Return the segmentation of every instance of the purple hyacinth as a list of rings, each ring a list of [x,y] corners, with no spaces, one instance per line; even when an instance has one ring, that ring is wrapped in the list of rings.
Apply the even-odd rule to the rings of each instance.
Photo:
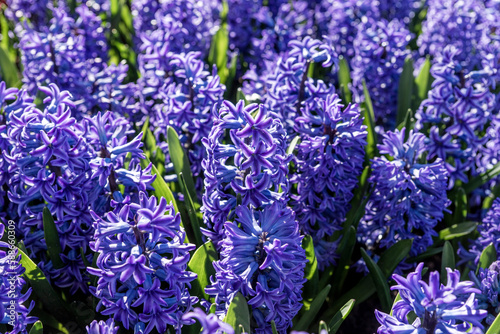
[[[363,165],[367,133],[360,112],[358,105],[349,105],[344,109],[337,95],[333,94],[324,99],[316,99],[314,109],[312,103],[305,105],[302,109],[302,116],[296,117],[296,128],[301,140],[298,149],[294,180],[298,184],[297,195],[293,196],[294,202],[294,207],[300,227],[304,233],[314,237],[316,254],[320,269],[334,263],[335,259],[336,243],[322,240],[340,229],[345,218]]]
[[[486,158],[483,162],[478,155],[481,151],[487,156],[495,156],[496,151],[488,151],[488,143],[484,150],[483,146],[489,139],[481,134],[486,128],[495,104],[495,98],[483,80],[479,72],[467,72],[458,61],[458,56],[462,53],[459,49],[447,46],[430,70],[435,79],[427,99],[423,101],[416,114],[416,130],[429,129],[428,159],[440,158],[445,161],[445,165],[450,174],[450,188],[457,179],[467,183],[468,179],[467,172],[477,173],[485,171],[483,166],[491,165]],[[480,161],[476,168],[476,160]]]
[[[248,299],[248,303],[252,308],[252,317],[256,327],[251,330],[256,333],[272,333],[271,320],[275,321],[278,332],[285,332],[292,324],[292,319],[300,309],[302,305],[301,289],[304,282],[303,276],[306,261],[305,252],[301,245],[302,238],[299,233],[299,229],[292,210],[286,207],[281,202],[277,201],[270,205],[266,205],[261,210],[241,205],[236,208],[234,221],[225,223],[220,260],[214,263],[216,271],[216,276],[212,286],[207,287],[206,292],[210,295],[214,295],[217,306],[216,314],[225,314],[235,294],[240,292]]]
[[[268,106],[270,110],[279,115],[287,131],[288,139],[292,139],[295,133],[294,127],[296,117],[300,116],[302,108],[314,109],[315,99],[320,98],[324,99],[329,95],[334,93],[334,87],[327,84],[321,80],[314,80],[308,76],[308,71],[312,63],[319,63],[324,67],[329,67],[335,64],[337,60],[336,54],[330,46],[318,40],[313,39],[309,37],[305,37],[302,41],[294,40],[289,42],[287,55],[279,58],[273,69],[272,73],[268,75],[265,82],[266,92],[264,99],[264,103]],[[311,103],[313,107],[306,107]]]
[[[414,239],[410,255],[416,255],[421,253],[432,244],[432,236],[437,235],[434,228],[439,221],[443,219],[445,209],[450,203],[446,193],[449,174],[441,160],[431,163],[421,163],[418,159],[426,150],[424,134],[411,132],[405,141],[405,127],[402,131],[388,132],[384,135],[383,143],[378,145],[381,154],[387,154],[390,159],[385,156],[375,157],[372,161],[372,173],[368,181],[375,186],[366,207],[365,215],[360,223],[358,230],[360,240],[371,248],[380,247],[386,248],[403,239]]]
[[[127,329],[138,326],[143,328],[143,332],[146,334],[155,329],[163,333],[170,324],[179,334],[181,326],[187,322],[181,318],[191,308],[198,298],[190,296],[187,286],[197,276],[186,270],[190,256],[189,251],[195,249],[194,245],[184,243],[185,233],[180,224],[180,215],[174,211],[172,204],[168,204],[163,197],[158,203],[154,196],[148,197],[144,192],[139,193],[139,203],[134,203],[127,199],[113,210],[101,217],[93,211],[95,234],[90,246],[98,254],[97,269],[87,268],[90,273],[99,277],[97,287],[91,287],[92,294],[100,299],[97,308],[101,314],[111,316]]]
[[[0,250],[0,324],[4,324],[8,330],[5,334],[15,334],[17,333],[28,334],[26,325],[34,323],[37,319],[33,316],[29,316],[30,311],[34,308],[35,303],[32,299],[28,306],[26,305],[32,291],[31,287],[24,291],[22,291],[26,284],[25,280],[22,276],[25,270],[20,263],[21,254],[19,256],[15,242],[15,237],[14,224],[7,223],[3,221],[0,224],[0,240],[5,235],[6,242],[0,241],[0,247],[6,250]]]
[[[203,232],[217,244],[224,235],[224,225],[226,221],[234,217],[234,209],[238,206],[252,206],[256,208],[277,201],[286,201],[288,197],[288,163],[291,158],[286,152],[285,132],[281,123],[274,115],[269,113],[264,105],[253,104],[246,106],[242,100],[236,106],[225,100],[219,108],[214,109],[215,117],[213,126],[208,137],[201,139],[207,150],[207,156],[202,163],[205,175],[205,192],[203,196],[203,204],[204,222],[208,229]]]
[[[471,70],[476,66],[481,63],[480,55],[477,49],[483,34],[483,28],[481,24],[480,25],[484,10],[484,5],[483,1],[477,0],[429,0],[428,7],[426,18],[422,25],[422,32],[418,38],[417,44],[421,55],[430,55],[433,57],[437,57],[441,55],[446,46],[452,46],[461,51],[456,60],[463,67]]]
[[[397,109],[398,85],[404,62],[410,51],[407,47],[412,35],[399,20],[393,20],[389,22],[385,20],[376,21],[370,18],[364,18],[358,28],[358,32],[354,40],[355,54],[351,64],[353,85],[359,103],[363,100],[363,80],[365,80],[368,91],[373,102],[374,113],[378,123],[388,129],[394,128]]]
[[[192,311],[187,313],[182,317],[186,320],[191,319],[195,319],[199,321],[202,328],[201,334],[220,334],[224,333],[229,334],[234,334],[234,329],[229,325],[220,320],[215,314],[206,314],[201,308],[196,308]]]
[[[114,320],[111,318],[105,322],[101,320],[101,321],[94,320],[89,326],[86,326],[87,334],[116,334],[118,331],[119,327],[115,325]]]
[[[480,321],[486,316],[487,312],[479,308],[476,296],[481,291],[473,287],[474,283],[470,281],[460,282],[460,271],[447,268],[447,285],[440,284],[440,276],[438,271],[431,272],[427,284],[422,278],[422,271],[424,264],[420,263],[414,272],[412,272],[405,278],[396,274],[392,276],[398,285],[391,287],[392,290],[398,290],[401,298],[392,308],[393,316],[376,310],[375,314],[381,325],[376,333],[382,334],[401,333],[416,333],[420,334],[441,333],[482,333],[483,326]],[[417,318],[409,324],[408,316],[411,311],[415,314]]]
[[[52,9],[52,3],[47,0],[34,1],[30,0],[8,0],[3,3],[6,3],[6,7],[4,11],[6,18],[14,22],[18,22],[24,19],[28,20],[31,25],[35,27],[42,27],[48,23],[49,19],[48,11]]]
[[[487,268],[479,268],[477,277],[471,270],[469,276],[476,286],[476,287],[482,291],[477,296],[479,303],[479,307],[488,311],[488,314],[485,320],[487,325],[491,325],[500,312],[500,302],[499,298],[500,290],[500,261],[495,261]]]

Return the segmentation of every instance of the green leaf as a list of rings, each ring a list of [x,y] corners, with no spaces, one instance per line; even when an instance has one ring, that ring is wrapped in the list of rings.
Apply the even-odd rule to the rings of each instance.
[[[329,326],[329,334],[335,334],[338,330],[343,322],[347,317],[353,308],[355,304],[355,300],[351,299],[335,314],[329,323],[328,328]]]
[[[299,331],[305,331],[311,324],[318,314],[318,313],[326,299],[331,288],[331,285],[328,285],[320,291],[316,297],[312,302],[309,309],[302,315],[293,328],[294,330]]]
[[[62,268],[64,265],[60,257],[60,253],[62,252],[58,231],[53,218],[48,208],[44,206],[43,213],[43,222],[44,234],[49,255],[55,269]]]
[[[229,73],[227,66],[227,52],[229,45],[229,38],[228,36],[227,23],[222,23],[212,39],[212,43],[210,48],[208,60],[209,64],[211,65],[215,64],[217,66],[218,74],[221,80],[221,83],[226,83]]]
[[[18,252],[21,256],[21,260],[20,263],[25,269],[24,275],[35,293],[45,306],[51,310],[53,314],[59,317],[58,320],[63,321],[74,318],[74,314],[70,310],[70,306],[66,304],[53,288],[43,273],[21,248],[18,248]],[[25,247],[21,242],[19,247]]]
[[[346,103],[350,103],[352,100],[352,96],[351,92],[349,88],[351,81],[350,72],[348,64],[345,58],[341,57],[339,63],[338,78],[341,89],[343,93],[344,99]]]
[[[444,285],[446,282],[447,276],[447,272],[446,268],[455,269],[455,252],[453,248],[453,247],[449,241],[446,241],[443,248],[442,258],[441,269],[441,281]]]
[[[486,172],[485,172],[474,178],[470,179],[468,183],[463,186],[463,188],[466,194],[470,194],[472,191],[485,184],[490,180],[499,175],[500,175],[500,163],[497,163],[494,167]]]
[[[486,333],[487,334],[496,334],[500,333],[500,313],[495,319],[491,325]]]
[[[308,281],[304,284],[303,293],[303,298],[306,299],[313,298],[317,293],[319,277],[318,267],[318,263],[315,254],[313,241],[311,236],[306,235],[302,242],[302,247],[305,249],[307,261],[304,273],[304,277]]]
[[[41,309],[37,307],[35,307],[30,313],[30,315],[35,316],[41,321],[46,329],[49,327],[56,330],[55,333],[61,334],[70,334],[70,331],[59,321],[51,314],[46,312]],[[55,332],[53,331],[47,330],[47,332]]]
[[[278,334],[277,327],[276,329],[276,324],[274,320],[271,321],[272,329],[272,333],[274,334]]]
[[[202,245],[196,250],[188,264],[188,270],[192,271],[198,275],[197,279],[192,282],[191,294],[196,296],[206,298],[204,299],[209,300],[209,296],[205,293],[204,288],[210,284],[210,276],[215,276],[216,273],[212,263],[218,260],[218,255],[212,242],[209,241]]]
[[[402,298],[399,292],[398,293],[396,297],[393,302],[390,313],[391,317],[393,314],[394,307],[398,301],[402,299]]]
[[[29,332],[29,334],[43,334],[43,326],[42,322],[38,320],[38,321],[35,322]]]
[[[289,147],[287,149],[287,154],[292,155],[300,139],[300,136],[298,135],[294,137],[290,143]]]
[[[192,229],[195,240],[197,246],[202,246],[203,242],[202,236],[200,228],[200,223],[195,209],[194,204],[189,192],[187,190],[185,193],[185,198],[184,203],[186,206],[188,216],[189,216],[191,228]],[[179,180],[182,189],[186,189],[186,185],[183,172],[181,172],[179,176]]]
[[[250,333],[250,315],[248,305],[246,300],[244,296],[239,291],[232,300],[224,320],[227,324],[231,325],[235,330],[235,334],[244,333]],[[244,327],[242,332],[240,326]]]
[[[175,171],[178,177],[182,173],[184,177],[185,183],[187,187],[185,195],[186,196],[189,191],[189,195],[194,203],[198,203],[197,195],[188,157],[183,148],[181,144],[177,133],[172,127],[168,126],[167,129],[167,137],[168,147],[171,159],[174,166]]]
[[[336,268],[333,276],[333,280],[332,285],[334,288],[332,293],[336,295],[341,291],[348,273],[349,267],[350,269],[351,258],[354,248],[356,241],[356,229],[351,225],[348,231],[343,236],[340,242],[339,247],[339,251],[340,257]]]
[[[487,269],[493,262],[497,260],[497,252],[492,242],[482,251],[478,264],[478,266],[476,272],[477,273],[479,272],[479,268]]]
[[[364,111],[364,117],[363,124],[367,126],[367,137],[366,154],[366,158],[369,160],[373,158],[376,154],[377,150],[377,141],[375,129],[375,119],[373,105],[365,82],[363,79],[363,90],[365,99],[364,106],[365,106]]]
[[[468,209],[467,204],[467,195],[462,187],[459,187],[456,192],[455,195],[455,201],[454,199],[455,209],[453,215],[453,221],[455,224],[459,224],[464,222],[466,218]]]
[[[406,58],[403,66],[403,70],[401,74],[399,82],[398,95],[398,107],[397,111],[396,124],[399,124],[405,120],[408,112],[411,108],[411,104],[412,100],[414,79],[413,72],[413,60],[410,55],[410,57]]]
[[[397,266],[409,253],[413,240],[411,239],[406,239],[398,242],[385,251],[381,256],[377,264],[381,270],[383,275],[387,279],[391,275]],[[355,299],[357,304],[363,302],[376,292],[375,286],[372,281],[371,277],[363,277],[356,286],[351,289],[336,300],[333,305],[330,312],[334,312],[337,310],[350,299]]]
[[[366,264],[375,287],[384,312],[389,312],[390,308],[391,308],[392,300],[389,287],[387,283],[387,278],[383,274],[380,268],[375,262],[366,252],[362,247],[361,250],[361,254]]]
[[[427,57],[416,79],[415,80],[415,84],[416,92],[413,106],[413,110],[417,110],[419,107],[422,101],[426,99],[429,91],[431,87],[431,77],[430,73],[431,63],[428,56]]]
[[[418,255],[417,256],[408,258],[407,262],[410,263],[417,263],[429,258],[435,255],[443,253],[442,252],[442,247],[439,247],[435,248],[428,248],[425,252]]]
[[[449,240],[467,235],[474,231],[476,229],[477,223],[475,222],[466,222],[459,224],[455,224],[449,227],[444,229],[439,232],[439,239],[444,240]]]
[[[163,196],[167,201],[168,203],[172,203],[174,207],[175,212],[178,213],[179,211],[176,201],[169,187],[159,173],[156,167],[152,164],[152,170],[151,174],[157,176],[151,186],[155,189],[152,193],[159,199]],[[147,158],[141,160],[141,167],[144,168],[148,167],[151,163],[149,159]]]
[[[157,145],[155,137],[151,131],[149,127],[149,116],[144,123],[141,131],[143,134],[142,141],[144,144],[143,150],[146,152],[149,159],[153,159],[157,148]]]
[[[20,81],[17,69],[9,57],[7,49],[6,51],[1,45],[0,48],[0,73],[2,78],[5,82],[7,87],[19,87]]]

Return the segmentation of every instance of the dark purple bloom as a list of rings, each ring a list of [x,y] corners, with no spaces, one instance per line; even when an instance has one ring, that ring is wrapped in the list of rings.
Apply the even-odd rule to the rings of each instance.
[[[378,334],[405,333],[423,334],[428,333],[481,333],[483,328],[481,321],[487,314],[486,310],[479,309],[475,294],[481,291],[473,287],[474,283],[470,281],[460,282],[460,271],[447,268],[447,285],[440,284],[439,271],[430,272],[429,283],[424,282],[421,275],[424,264],[420,262],[415,271],[411,273],[405,278],[396,274],[392,276],[397,284],[390,289],[398,290],[401,298],[393,307],[393,316],[376,310],[375,314],[381,325],[378,330]],[[407,317],[410,312],[415,312],[416,318],[410,325]]]
[[[87,334],[116,334],[118,331],[119,327],[115,325],[112,317],[105,322],[101,320],[101,321],[97,322],[95,319],[89,326],[86,327],[87,331]]]
[[[323,239],[332,235],[336,230],[340,229],[345,217],[362,169],[364,158],[364,147],[366,143],[366,127],[362,125],[363,120],[358,105],[350,105],[344,109],[337,95],[333,94],[323,99],[315,99],[316,105],[308,104],[302,108],[302,116],[296,117],[296,128],[301,140],[298,149],[294,181],[298,184],[297,195],[292,196],[294,200],[294,209],[302,231],[312,236],[315,243],[316,255],[321,270],[327,265],[334,264],[336,243],[327,241]]]
[[[189,251],[194,250],[194,245],[184,243],[185,233],[180,224],[180,215],[174,212],[173,206],[162,197],[158,203],[154,195],[149,198],[142,191],[139,195],[139,203],[124,204],[109,212],[102,218],[93,211],[95,234],[90,246],[99,255],[97,262],[98,269],[88,268],[90,273],[99,277],[97,288],[92,286],[91,291],[100,300],[97,309],[104,315],[112,315],[115,320],[121,322],[126,329],[133,327],[140,323],[144,324],[144,334],[150,333],[155,327],[159,332],[165,332],[168,325],[172,325],[178,333],[185,322],[182,318],[183,314],[191,309],[191,305],[197,301],[197,297],[191,297],[186,285],[197,276],[186,270],[190,256]]]
[[[358,231],[360,240],[370,247],[389,247],[398,241],[404,239],[414,239],[410,254],[415,255],[422,253],[426,248],[432,244],[432,236],[436,235],[434,228],[439,221],[443,218],[445,209],[450,203],[447,197],[448,172],[445,167],[443,161],[439,160],[433,163],[420,163],[418,159],[425,152],[425,136],[420,133],[416,133],[411,130],[405,142],[405,129],[388,132],[384,135],[383,143],[378,145],[380,153],[388,155],[391,161],[386,156],[376,157],[372,160],[372,173],[368,181],[375,185],[366,207],[365,215],[360,224]]]

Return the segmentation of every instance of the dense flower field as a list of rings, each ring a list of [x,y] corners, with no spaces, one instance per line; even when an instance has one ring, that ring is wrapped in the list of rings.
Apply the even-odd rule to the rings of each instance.
[[[500,1],[489,0],[0,0],[0,321],[0,333],[58,334],[241,333],[378,333],[383,334],[500,333],[500,111]]]

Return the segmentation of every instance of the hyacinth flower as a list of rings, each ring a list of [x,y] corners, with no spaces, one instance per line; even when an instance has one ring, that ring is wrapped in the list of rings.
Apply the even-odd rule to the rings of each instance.
[[[87,334],[115,334],[118,332],[119,328],[118,326],[115,326],[114,320],[111,318],[105,322],[101,320],[99,322],[95,320],[88,326],[86,326]]]
[[[334,263],[337,243],[324,240],[340,228],[345,219],[354,190],[358,182],[358,178],[362,171],[364,158],[367,132],[362,119],[358,105],[349,105],[344,109],[337,95],[333,94],[324,99],[316,99],[316,107],[310,110],[311,104],[306,105],[302,110],[302,116],[297,117],[296,122],[297,131],[300,135],[300,142],[295,163],[296,171],[294,179],[297,184],[297,195],[293,195],[293,207],[302,231],[312,236],[315,243],[316,256],[320,269]]]
[[[398,86],[405,59],[411,53],[407,48],[411,35],[403,23],[398,20],[387,21],[383,19],[379,21],[369,18],[363,18],[362,22],[358,27],[358,32],[353,42],[356,46],[354,56],[351,64],[353,85],[358,102],[363,101],[363,80],[365,80],[368,91],[373,102],[373,107],[377,123],[387,129],[391,129],[395,127],[397,107]]]
[[[216,314],[223,315],[227,310],[236,293],[240,292],[248,299],[248,303],[252,308],[252,318],[255,325],[251,332],[260,333],[272,333],[271,320],[275,322],[277,331],[283,334],[292,324],[292,320],[302,306],[302,285],[306,281],[303,277],[306,260],[304,250],[301,246],[302,238],[299,233],[299,229],[292,210],[286,207],[282,202],[277,201],[270,205],[266,205],[259,209],[252,206],[238,206],[235,211],[234,221],[225,222],[224,235],[221,244],[220,260],[214,263],[216,274],[215,280],[212,285],[206,288],[207,293],[214,296],[217,307]]]
[[[229,334],[234,334],[234,329],[229,325],[220,320],[215,314],[206,314],[201,308],[196,308],[192,311],[187,313],[182,317],[186,320],[189,319],[196,319],[200,324],[202,328],[201,334],[220,334],[224,333]]]
[[[387,154],[391,159],[385,156],[375,157],[372,161],[372,173],[368,181],[375,186],[366,206],[365,213],[358,228],[358,239],[370,248],[388,248],[400,240],[407,239],[414,239],[410,253],[411,257],[421,253],[432,244],[432,236],[438,235],[433,227],[443,218],[446,207],[451,204],[446,195],[449,173],[440,159],[432,163],[419,163],[420,156],[426,151],[425,136],[411,130],[406,141],[405,134],[405,127],[401,131],[397,130],[384,134],[383,143],[377,146],[381,154]]]
[[[469,70],[471,70],[481,63],[481,56],[477,49],[480,45],[484,28],[481,24],[481,19],[484,15],[484,2],[479,0],[463,0],[459,1],[451,0],[430,0],[428,3],[428,11],[425,20],[422,25],[422,32],[418,38],[417,43],[419,47],[419,51],[422,56],[429,55],[436,58],[440,57],[447,46],[452,46],[461,51],[456,58],[457,63]]]
[[[331,0],[321,0],[315,10],[315,20],[318,30],[317,36],[325,36],[338,54],[350,60],[354,55],[356,49],[353,44],[357,33],[357,28],[363,17],[378,18],[380,17],[378,6],[378,2],[367,0],[347,0],[343,1]]]
[[[450,174],[450,188],[458,180],[466,183],[468,179],[467,171],[471,171],[472,174],[484,172],[491,164],[489,157],[495,157],[497,150],[489,146],[483,147],[488,141],[488,137],[480,134],[487,129],[495,103],[495,98],[478,72],[467,72],[458,61],[461,50],[451,46],[446,48],[431,69],[431,73],[435,79],[427,99],[423,101],[416,113],[416,130],[429,130],[429,143],[427,144],[429,152],[428,159],[438,158],[445,161],[445,165]]]
[[[213,240],[216,247],[224,235],[224,223],[234,218],[234,209],[238,206],[251,206],[258,208],[276,201],[286,202],[288,198],[288,163],[291,158],[286,152],[285,132],[281,123],[274,115],[269,113],[264,105],[253,104],[246,106],[242,100],[235,105],[228,101],[224,101],[220,107],[214,109],[214,123],[208,137],[201,139],[207,151],[207,156],[201,164],[205,174],[205,191],[202,199],[203,203],[202,210],[205,224],[207,229],[203,231],[205,235]]]
[[[334,87],[327,84],[321,80],[314,80],[308,76],[309,67],[314,63],[319,63],[324,67],[329,67],[335,64],[337,60],[336,55],[330,46],[317,40],[313,39],[309,37],[305,37],[302,41],[294,40],[289,42],[287,56],[279,58],[273,72],[267,76],[265,84],[266,89],[266,93],[264,97],[264,103],[268,106],[270,110],[279,115],[287,131],[288,139],[293,138],[296,133],[294,126],[296,117],[301,116],[301,109],[306,107],[309,103],[314,105],[316,97],[325,99],[327,95],[334,94]]]
[[[103,315],[111,316],[125,328],[146,334],[154,329],[163,334],[169,325],[179,334],[182,326],[187,321],[182,318],[185,313],[191,310],[192,305],[197,302],[197,297],[190,296],[188,288],[191,281],[196,278],[195,274],[186,270],[190,256],[189,251],[194,249],[195,245],[184,243],[186,233],[181,226],[180,215],[174,211],[172,204],[168,204],[163,197],[159,201],[153,196],[149,197],[140,191],[138,204],[126,199],[102,218],[92,210],[95,231],[94,238],[90,243],[92,250],[98,253],[97,268],[88,268],[89,273],[98,277],[97,286],[91,288],[92,294],[99,299],[97,310]]]
[[[486,316],[487,312],[479,308],[476,296],[481,291],[473,287],[474,283],[470,281],[460,282],[460,271],[447,268],[447,285],[440,283],[440,276],[438,271],[431,272],[429,276],[429,284],[422,280],[422,272],[424,264],[420,263],[414,272],[409,273],[406,278],[395,274],[391,277],[396,281],[397,285],[390,288],[398,291],[401,298],[393,307],[391,315],[376,310],[375,315],[381,325],[376,333],[382,334],[401,333],[430,334],[461,333],[482,333],[483,326],[480,321]],[[416,319],[410,324],[408,318],[410,311],[416,315]]]
[[[474,282],[476,287],[481,291],[477,296],[478,304],[481,309],[487,310],[488,313],[485,320],[487,325],[491,325],[500,312],[500,302],[499,298],[500,288],[500,261],[495,261],[487,268],[479,268],[477,276],[472,270],[469,274],[470,279]]]
[[[160,89],[159,94],[162,104],[157,104],[158,111],[151,115],[150,123],[160,147],[166,155],[168,165],[170,159],[167,141],[167,126],[172,127],[179,136],[179,140],[187,152],[193,175],[196,181],[196,189],[201,198],[203,187],[203,174],[201,163],[206,156],[206,151],[200,139],[208,136],[213,123],[212,108],[222,101],[225,87],[221,82],[214,66],[211,74],[204,69],[205,65],[199,52],[190,52],[186,54],[174,55],[171,64],[174,71],[175,81],[166,84]]]
[[[31,287],[23,291],[26,284],[23,274],[26,269],[20,265],[20,261],[21,255],[19,255],[15,246],[10,242],[11,238],[6,237],[15,231],[9,228],[14,225],[9,224],[6,233],[6,225],[3,221],[0,225],[0,240],[5,234],[5,240],[9,239],[9,243],[0,241],[0,247],[6,250],[0,250],[0,324],[3,324],[8,331],[4,334],[15,334],[17,333],[28,334],[26,326],[35,322],[37,318],[28,315],[36,304],[32,299],[28,306],[26,305],[32,291]]]
[[[4,12],[7,19],[13,22],[18,22],[22,19],[28,19],[31,25],[38,28],[43,26],[47,24],[49,20],[48,9],[52,9],[51,7],[52,3],[47,0],[34,1],[28,0],[5,0],[6,6]]]

